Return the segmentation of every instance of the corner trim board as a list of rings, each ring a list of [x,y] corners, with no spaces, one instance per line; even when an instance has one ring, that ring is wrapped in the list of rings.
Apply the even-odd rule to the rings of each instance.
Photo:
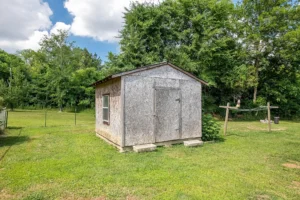
[[[121,141],[121,146],[122,148],[125,147],[125,81],[125,77],[121,77],[121,134],[122,132]]]

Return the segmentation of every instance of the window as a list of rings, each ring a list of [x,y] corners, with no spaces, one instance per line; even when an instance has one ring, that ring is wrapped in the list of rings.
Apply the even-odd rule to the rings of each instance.
[[[109,95],[103,95],[102,99],[102,103],[103,107],[102,106],[103,114],[103,123],[109,125],[109,98],[110,100]]]

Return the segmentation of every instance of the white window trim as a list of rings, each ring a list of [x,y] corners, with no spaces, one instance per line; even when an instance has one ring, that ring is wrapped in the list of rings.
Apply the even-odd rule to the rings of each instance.
[[[104,94],[106,95],[102,95],[102,117],[103,119],[101,120],[109,125],[110,121],[110,95],[108,94]],[[103,118],[104,113],[104,109],[107,109],[108,111],[108,120],[107,120]],[[108,107],[104,107],[104,97],[107,96],[108,98]]]

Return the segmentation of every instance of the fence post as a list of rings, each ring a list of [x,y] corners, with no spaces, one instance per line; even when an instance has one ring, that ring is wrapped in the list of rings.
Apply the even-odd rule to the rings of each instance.
[[[8,110],[6,110],[6,117],[5,124],[5,128],[7,128],[8,120]]]
[[[45,110],[45,121],[44,126],[46,127],[47,114],[47,110]]]
[[[228,121],[229,111],[230,103],[227,103],[226,110],[225,122],[224,127],[224,136],[226,136],[227,128]]]
[[[270,106],[270,102],[267,103],[268,115],[268,131],[271,132],[271,117]]]
[[[75,106],[75,126],[76,124],[76,111],[77,111]]]

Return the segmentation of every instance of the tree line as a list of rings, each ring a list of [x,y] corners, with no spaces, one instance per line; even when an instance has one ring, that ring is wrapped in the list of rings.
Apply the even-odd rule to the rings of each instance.
[[[68,33],[65,31],[59,31],[59,33],[44,37],[40,43],[41,48],[37,51],[29,50],[24,50],[15,55],[9,54],[2,50],[0,52],[0,96],[2,97],[4,105],[12,109],[19,107],[43,108],[48,107],[55,107],[61,110],[65,107],[73,107],[78,106],[84,108],[89,108],[94,106],[94,89],[89,85],[93,82],[103,77],[101,70],[102,65],[101,60],[96,54],[89,53],[87,49],[82,49],[75,46],[73,42],[68,42]]]
[[[119,35],[120,39],[120,54],[109,53],[106,62],[102,63],[100,58],[91,54],[85,49],[76,48],[73,43],[67,42],[67,33],[61,31],[59,34],[44,38],[41,42],[41,49],[37,51],[27,50],[21,52],[17,55],[10,55],[2,51],[0,55],[0,94],[8,106],[15,107],[27,105],[51,106],[61,108],[68,106],[94,107],[94,91],[89,85],[96,80],[116,72],[124,71],[163,61],[169,61],[209,83],[209,87],[204,88],[204,107],[207,112],[218,112],[217,105],[229,102],[235,103],[240,98],[244,107],[253,107],[266,104],[267,100],[280,107],[281,116],[300,116],[300,76],[299,72],[300,60],[300,0],[245,0],[239,3],[233,3],[229,0],[164,0],[160,4],[146,3],[132,3],[124,14],[124,25]]]

